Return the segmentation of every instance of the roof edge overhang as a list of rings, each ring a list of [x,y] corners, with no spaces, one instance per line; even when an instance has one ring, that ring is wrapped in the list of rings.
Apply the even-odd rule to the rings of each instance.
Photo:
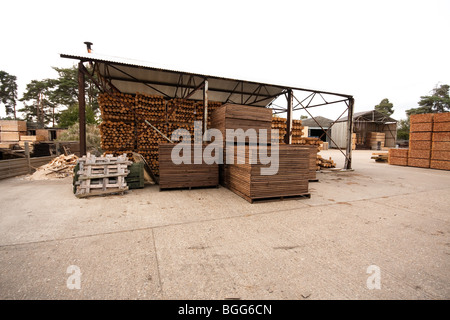
[[[287,90],[295,90],[321,94],[327,94],[342,97],[348,99],[353,99],[352,95],[299,87],[276,84],[270,84],[262,82],[243,80],[223,77],[176,70],[158,67],[153,66],[146,62],[129,59],[107,56],[92,53],[84,54],[67,54],[61,53],[59,57],[64,58],[78,60],[81,62],[87,62],[104,64],[108,65],[132,68],[140,71],[145,70],[178,76],[181,75],[191,76],[208,80],[224,81],[238,85],[240,83],[252,86],[263,86],[273,88],[273,94],[267,94],[260,97],[259,100],[266,105],[273,101],[277,96],[282,94]],[[113,81],[136,82],[146,83],[145,79],[127,77],[117,78]],[[234,92],[228,88],[221,88],[209,87],[208,90],[213,91],[217,91],[230,94],[230,93]],[[162,82],[159,84],[167,86],[169,85],[174,86],[178,84],[174,81],[166,83]],[[248,91],[250,92],[243,92],[248,95],[256,93]],[[271,100],[267,102],[263,101]]]

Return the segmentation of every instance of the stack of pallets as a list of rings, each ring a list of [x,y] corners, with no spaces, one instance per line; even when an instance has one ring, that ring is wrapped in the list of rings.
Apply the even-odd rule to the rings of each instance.
[[[77,178],[73,180],[76,184],[76,191],[75,195],[80,198],[84,197],[117,193],[122,193],[128,189],[128,187],[125,179],[129,173],[128,166],[132,163],[126,155],[115,157],[108,155],[104,157],[97,157],[89,154],[78,159],[78,171],[76,172]]]

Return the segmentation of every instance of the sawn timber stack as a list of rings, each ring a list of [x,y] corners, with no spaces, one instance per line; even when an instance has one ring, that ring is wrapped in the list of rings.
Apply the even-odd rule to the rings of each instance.
[[[175,164],[171,156],[172,150],[177,144],[167,143],[163,143],[159,145],[159,184],[160,190],[168,189],[200,187],[209,187],[218,186],[219,182],[218,164],[206,164],[202,156],[205,146],[204,144],[202,147],[201,154],[195,155],[193,146],[191,144],[191,152],[189,155],[190,163]]]
[[[310,197],[308,191],[309,169],[309,163],[310,151],[302,146],[298,145],[279,145],[278,171],[274,174],[268,175],[263,175],[261,169],[268,168],[274,164],[262,164],[258,159],[255,164],[250,163],[250,153],[258,154],[257,146],[247,146],[245,148],[245,164],[239,164],[237,160],[239,156],[237,148],[235,145],[235,163],[228,166],[228,188],[251,203],[257,200],[266,200],[276,198],[278,199],[288,197]]]

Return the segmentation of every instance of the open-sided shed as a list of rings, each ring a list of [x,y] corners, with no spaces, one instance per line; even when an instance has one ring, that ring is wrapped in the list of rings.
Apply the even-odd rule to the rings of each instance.
[[[251,106],[272,108],[274,113],[287,113],[287,133],[284,140],[288,144],[292,143],[292,129],[293,111],[301,109],[310,114],[308,109],[314,107],[337,104],[345,104],[349,123],[348,127],[351,131],[352,125],[354,100],[351,95],[289,86],[263,83],[208,75],[156,67],[145,62],[106,56],[92,53],[89,42],[87,54],[61,54],[60,57],[78,60],[79,78],[80,138],[81,155],[86,153],[85,136],[85,91],[84,84],[86,77],[92,80],[101,92],[114,94],[120,92],[133,94],[137,92],[162,96],[167,101],[179,98],[197,100],[203,100],[204,130],[207,130],[208,100],[224,103],[232,103]],[[342,152],[346,158],[345,169],[351,169],[351,138]],[[286,108],[271,104],[283,94],[286,98]]]
[[[385,133],[384,147],[395,147],[397,132],[397,120],[394,119],[375,110],[369,110],[371,111],[366,111],[354,113],[353,118],[353,129],[352,133],[356,133],[356,148],[363,148],[363,146],[367,146],[370,133],[373,132]],[[333,129],[331,133],[332,141],[331,147],[340,148],[345,147],[347,142],[348,124],[348,117],[344,117],[333,125]]]

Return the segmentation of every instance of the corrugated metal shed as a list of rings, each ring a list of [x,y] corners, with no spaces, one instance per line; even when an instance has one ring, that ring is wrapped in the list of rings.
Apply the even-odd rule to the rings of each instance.
[[[383,114],[375,110],[369,110],[371,111],[366,111],[354,113],[353,118],[353,132],[357,134],[357,139],[364,144],[370,132],[380,132],[385,133],[385,147],[395,147],[397,132],[397,120]],[[348,126],[347,117],[343,117],[332,126],[331,137],[334,142],[330,143],[332,147],[345,148],[347,141]]]

